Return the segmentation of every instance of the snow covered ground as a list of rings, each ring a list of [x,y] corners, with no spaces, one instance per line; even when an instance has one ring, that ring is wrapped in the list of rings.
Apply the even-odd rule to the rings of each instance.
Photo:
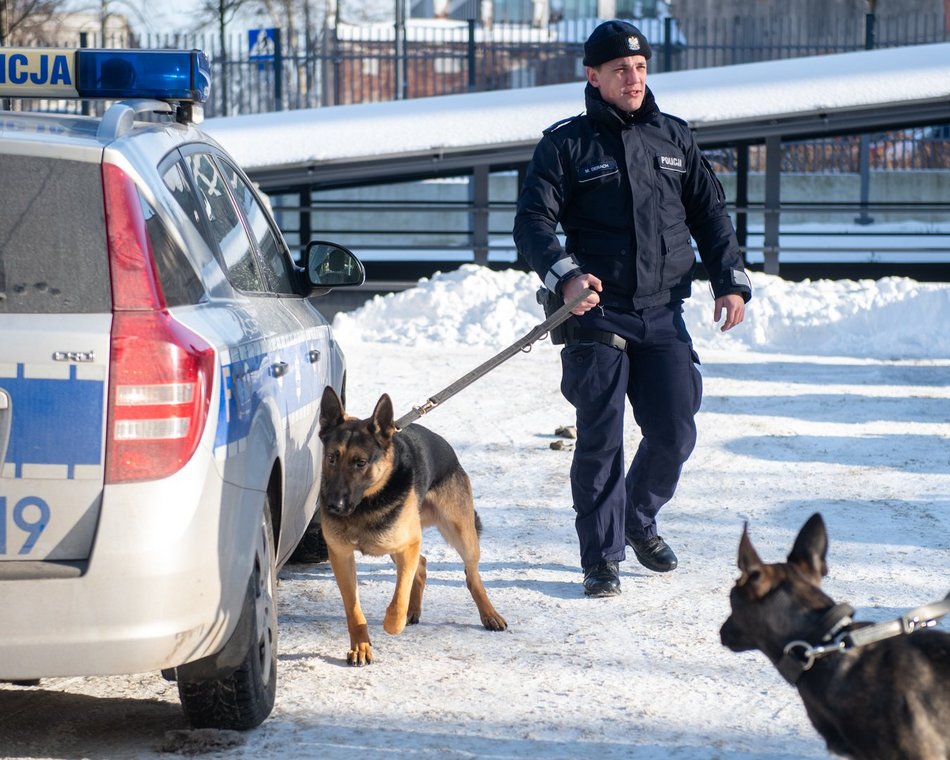
[[[622,564],[622,596],[610,599],[583,598],[568,480],[571,452],[551,449],[556,427],[573,423],[572,410],[560,395],[558,350],[545,341],[510,360],[419,421],[451,440],[471,477],[483,523],[482,574],[493,602],[510,624],[503,634],[484,631],[465,586],[460,560],[433,530],[424,539],[429,575],[422,621],[395,638],[382,632],[383,613],[393,590],[394,572],[389,559],[360,559],[360,591],[378,661],[360,670],[345,665],[348,641],[341,602],[328,564],[293,566],[281,572],[279,693],[276,708],[266,724],[203,756],[226,758],[635,758],[639,760],[794,760],[829,757],[794,692],[760,653],[733,654],[720,645],[718,631],[727,614],[739,536],[746,519],[755,545],[766,561],[783,560],[800,526],[814,511],[822,512],[830,532],[828,594],[858,608],[858,618],[882,622],[950,591],[950,293],[950,285],[899,280],[794,283],[754,274],[755,295],[745,323],[724,336],[712,322],[712,299],[701,285],[688,304],[687,318],[703,363],[705,398],[699,418],[699,442],[674,500],[660,513],[660,530],[681,558],[675,573],[652,575],[632,559]],[[383,391],[391,394],[398,417],[493,355],[540,321],[533,274],[491,271],[469,266],[336,317],[334,329],[348,356],[349,412],[366,417]],[[153,674],[132,677],[52,679],[34,691],[0,685],[0,754],[9,757],[158,757],[167,732],[184,728],[174,686]],[[630,420],[626,443],[631,456],[639,436]]]

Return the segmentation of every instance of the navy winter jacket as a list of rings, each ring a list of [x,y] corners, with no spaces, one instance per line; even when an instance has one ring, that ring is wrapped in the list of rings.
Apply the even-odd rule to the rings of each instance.
[[[633,114],[623,114],[602,99],[597,88],[586,85],[587,113],[560,122],[545,130],[530,163],[518,202],[513,235],[519,253],[550,289],[558,291],[563,279],[581,272],[596,275],[604,285],[603,302],[640,309],[688,297],[695,257],[689,238],[694,238],[716,296],[739,292],[747,302],[752,296],[731,220],[727,214],[723,189],[684,121],[660,112],[648,87],[642,107]],[[559,221],[567,238],[563,248],[555,232]]]

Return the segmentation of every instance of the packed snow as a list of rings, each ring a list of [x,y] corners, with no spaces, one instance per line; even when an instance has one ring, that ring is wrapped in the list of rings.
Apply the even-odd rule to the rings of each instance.
[[[510,625],[503,634],[484,631],[464,583],[461,561],[434,530],[424,534],[429,576],[422,621],[395,637],[382,632],[382,617],[393,590],[394,568],[387,558],[359,558],[360,592],[378,660],[363,669],[346,665],[348,641],[341,600],[328,564],[288,566],[280,574],[279,690],[274,714],[258,729],[241,735],[187,732],[174,685],[153,674],[127,677],[50,679],[33,688],[0,685],[0,755],[20,758],[169,757],[161,748],[216,758],[633,758],[640,760],[795,760],[830,757],[794,692],[760,653],[733,654],[719,644],[743,522],[766,561],[783,560],[799,528],[813,512],[822,512],[830,534],[828,594],[857,607],[859,620],[886,621],[946,595],[950,582],[950,284],[906,280],[789,282],[753,272],[754,297],[744,324],[724,335],[713,322],[712,298],[699,283],[686,315],[701,359],[706,397],[698,417],[699,441],[674,500],[660,512],[660,531],[679,555],[680,567],[670,574],[651,574],[632,558],[622,564],[622,596],[608,599],[584,598],[568,481],[571,451],[551,449],[557,427],[574,423],[572,410],[559,394],[559,350],[545,340],[518,354],[419,420],[450,440],[471,477],[483,525],[481,570],[491,599]],[[541,321],[534,275],[467,266],[335,317],[334,330],[348,357],[348,411],[367,417],[382,392],[389,393],[400,416],[492,356]],[[628,417],[626,441],[629,458],[639,441],[637,429]]]

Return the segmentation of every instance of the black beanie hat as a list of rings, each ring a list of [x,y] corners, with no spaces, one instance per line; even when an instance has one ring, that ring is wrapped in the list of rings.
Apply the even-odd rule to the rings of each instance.
[[[597,26],[590,35],[584,45],[583,66],[596,67],[608,61],[623,57],[641,55],[646,59],[650,59],[652,52],[647,40],[637,27],[625,21],[613,20],[604,22]]]

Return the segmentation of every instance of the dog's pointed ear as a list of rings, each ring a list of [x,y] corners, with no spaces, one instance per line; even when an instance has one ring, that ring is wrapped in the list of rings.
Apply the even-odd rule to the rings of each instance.
[[[382,445],[388,445],[396,431],[394,420],[394,415],[392,402],[388,394],[383,393],[377,403],[372,416],[372,420],[375,434]]]
[[[806,522],[801,529],[787,558],[788,563],[796,566],[817,585],[827,573],[826,555],[828,546],[827,534],[824,522],[820,514],[815,512]]]
[[[748,524],[747,521],[744,525],[742,534],[739,545],[737,565],[740,570],[743,574],[748,575],[754,571],[761,571],[762,565],[763,564],[752,543],[748,533]]]
[[[320,429],[319,437],[323,438],[326,432],[342,424],[345,419],[343,405],[332,386],[327,385],[324,390],[321,401],[319,421]]]
[[[764,564],[753,546],[748,533],[748,523],[745,522],[739,545],[737,565],[741,572],[738,584],[744,586],[756,598],[760,598],[768,592],[770,585],[770,576],[768,572],[768,567]]]

